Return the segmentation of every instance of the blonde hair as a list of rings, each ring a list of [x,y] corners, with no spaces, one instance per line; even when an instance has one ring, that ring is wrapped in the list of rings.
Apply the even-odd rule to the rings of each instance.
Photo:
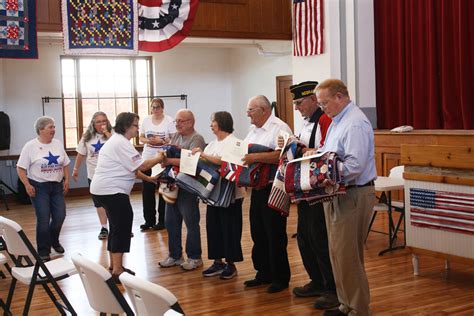
[[[338,79],[327,79],[322,82],[315,88],[315,92],[319,90],[327,89],[330,95],[333,96],[337,93],[339,92],[340,93],[344,96],[349,97],[348,89],[347,88],[343,81],[342,81]]]

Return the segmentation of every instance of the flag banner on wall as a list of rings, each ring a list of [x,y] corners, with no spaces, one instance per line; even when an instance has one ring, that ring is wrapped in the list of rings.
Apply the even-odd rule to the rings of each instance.
[[[139,51],[158,52],[168,50],[179,44],[183,40],[187,37],[191,28],[198,6],[198,0],[138,0],[139,4]]]
[[[7,58],[38,59],[37,38],[36,11],[36,0],[0,0],[0,58]]]
[[[321,54],[324,52],[324,42],[323,38],[324,24],[324,13],[323,6],[324,0],[293,0],[292,20],[293,28],[293,56],[307,56]]]
[[[136,0],[109,0],[98,1],[82,0],[62,0],[62,14],[63,24],[64,46],[65,53],[73,55],[92,54],[109,54],[134,55],[138,54],[138,30],[137,26],[138,20]]]
[[[411,225],[421,227],[444,230],[454,232],[474,235],[474,194],[470,194],[455,192],[438,191],[425,189],[410,188],[410,221]]]

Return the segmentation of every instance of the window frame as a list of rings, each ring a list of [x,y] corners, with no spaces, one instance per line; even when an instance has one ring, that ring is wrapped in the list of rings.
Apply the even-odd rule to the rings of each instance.
[[[138,98],[151,98],[154,94],[153,61],[152,56],[80,56],[60,55],[61,96],[63,127],[63,143],[66,150],[72,150],[76,148],[67,147],[66,138],[66,130],[65,99],[63,85],[63,68],[62,63],[63,59],[72,59],[74,62],[74,68],[75,88],[74,86],[76,105],[76,109],[75,113],[76,117],[76,134],[78,144],[83,134],[83,102],[82,91],[80,85],[80,72],[79,61],[86,59],[102,60],[119,59],[124,59],[132,61],[130,64],[131,66],[131,88],[132,108],[132,112],[138,114]],[[137,86],[136,69],[135,62],[138,60],[143,60],[147,61],[148,66],[147,68],[149,81],[148,82],[148,87],[149,95],[138,97]],[[139,146],[139,137],[137,136],[134,140],[134,145]],[[116,99],[116,96],[112,96],[106,99]],[[93,98],[94,99],[101,99],[101,97]]]

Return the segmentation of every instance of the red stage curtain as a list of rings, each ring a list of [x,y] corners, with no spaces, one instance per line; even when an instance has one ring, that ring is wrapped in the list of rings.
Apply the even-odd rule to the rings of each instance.
[[[411,125],[418,129],[474,129],[474,0],[374,0],[375,30],[375,40],[377,111],[377,127],[382,129],[391,128],[401,125]]]

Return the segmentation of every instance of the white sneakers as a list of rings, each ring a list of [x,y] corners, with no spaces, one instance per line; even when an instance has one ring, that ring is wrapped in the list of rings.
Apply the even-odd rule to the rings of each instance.
[[[203,263],[202,259],[192,259],[188,258],[185,262],[181,264],[182,269],[190,271],[202,266],[203,266]]]
[[[178,266],[182,264],[183,264],[184,261],[182,257],[179,259],[175,259],[171,257],[167,257],[167,258],[159,262],[159,265],[162,267],[169,267]]]
[[[175,259],[171,257],[167,257],[167,258],[159,262],[160,266],[165,268],[167,267],[180,266],[185,270],[190,271],[202,266],[204,264],[203,263],[202,259],[192,259],[188,258],[185,262],[182,257],[179,259]]]

